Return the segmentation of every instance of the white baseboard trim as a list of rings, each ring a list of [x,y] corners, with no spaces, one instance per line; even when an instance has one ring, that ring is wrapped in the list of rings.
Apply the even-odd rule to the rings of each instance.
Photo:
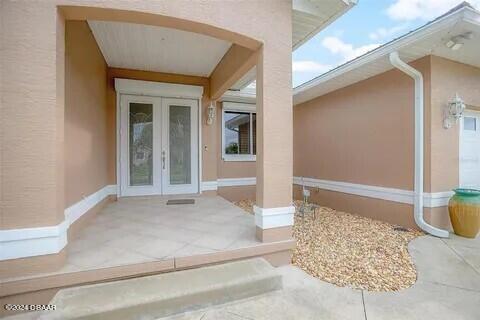
[[[216,191],[218,188],[218,183],[215,179],[214,181],[203,181],[201,184],[201,190],[204,191]]]
[[[256,226],[262,229],[279,228],[277,227],[293,226],[294,220],[295,207],[293,206],[286,207],[268,208],[263,208],[254,206],[253,210],[255,214],[255,220]]]
[[[304,184],[307,188],[308,187],[356,195],[365,197],[409,204],[414,204],[414,192],[410,190],[382,187],[352,183],[311,178],[293,177],[293,184],[300,185]],[[448,206],[448,201],[453,192],[449,191],[444,192],[430,193],[424,193],[424,207],[430,208]]]
[[[203,181],[201,187],[202,187],[202,191],[206,191],[217,190],[222,187],[243,186],[251,186],[256,185],[256,177],[246,177],[244,178],[222,178],[217,180],[209,181]]]
[[[0,230],[0,261],[58,253],[67,245],[67,231],[70,226],[83,215],[96,205],[110,195],[116,195],[116,185],[108,185],[64,210],[65,220],[59,224],[54,226],[31,228],[27,228],[4,230]]]
[[[222,187],[241,186],[247,186],[256,185],[256,177],[246,177],[244,178],[226,178],[218,179],[218,187]]]
[[[83,215],[100,202],[110,195],[115,195],[117,191],[116,189],[116,185],[108,185],[93,194],[86,197],[82,200],[65,209],[64,213],[66,219],[69,223],[70,226]]]
[[[450,197],[455,193],[452,191],[447,191],[443,192],[429,193],[424,193],[424,207],[432,208],[448,206],[448,204]]]

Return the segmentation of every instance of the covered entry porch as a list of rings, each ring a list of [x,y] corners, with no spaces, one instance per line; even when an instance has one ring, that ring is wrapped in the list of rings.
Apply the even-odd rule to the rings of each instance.
[[[314,7],[282,2],[272,4],[262,1],[218,2],[111,2],[57,0],[39,4],[33,9],[24,3],[12,1],[3,5],[1,14],[6,20],[4,31],[6,59],[2,71],[11,75],[2,90],[7,115],[4,141],[8,141],[8,155],[2,163],[3,178],[8,187],[2,189],[2,224],[0,232],[2,283],[2,302],[48,302],[48,296],[63,287],[192,267],[199,265],[256,256],[276,257],[292,249],[292,126],[291,51],[350,6],[341,0],[333,0]],[[255,157],[249,165],[244,161],[228,161],[222,157],[222,127],[219,103],[229,89],[240,90],[255,80],[255,140]],[[256,201],[255,216],[245,216],[217,195],[227,188],[231,195],[246,189]],[[166,206],[160,196],[186,194],[197,199],[193,209]],[[118,79],[156,84],[169,92],[150,92],[133,87],[120,91],[116,85]],[[172,139],[180,126],[182,139]],[[32,48],[32,54],[25,55],[25,47]],[[289,256],[284,254],[282,262],[289,263]]]

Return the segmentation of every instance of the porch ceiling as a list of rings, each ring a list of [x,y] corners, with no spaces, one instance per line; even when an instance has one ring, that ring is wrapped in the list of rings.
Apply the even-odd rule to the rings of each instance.
[[[222,40],[200,34],[169,28],[121,22],[88,20],[88,23],[103,55],[109,67],[135,69],[208,77],[228,50],[232,44]],[[292,6],[292,50],[296,49],[356,4],[356,0],[294,0]],[[240,90],[256,79],[256,72],[253,68],[239,80],[231,89]]]
[[[108,66],[112,67],[163,72],[208,77],[230,47],[231,43],[205,35],[168,28],[120,22],[98,21],[89,20],[88,23]]]

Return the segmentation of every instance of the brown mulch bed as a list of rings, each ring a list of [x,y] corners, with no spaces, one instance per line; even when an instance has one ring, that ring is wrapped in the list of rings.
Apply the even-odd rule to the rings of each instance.
[[[416,280],[416,270],[407,248],[409,241],[424,234],[416,230],[396,231],[391,224],[353,214],[338,211],[325,207],[319,207],[316,211],[315,220],[313,214],[308,213],[302,218],[296,214],[293,231],[296,242],[296,248],[291,262],[313,276],[339,286],[345,286],[372,291],[395,291],[410,287]],[[234,203],[251,214],[254,202],[250,200],[241,200]],[[301,205],[301,201],[295,201],[295,205],[298,209]]]

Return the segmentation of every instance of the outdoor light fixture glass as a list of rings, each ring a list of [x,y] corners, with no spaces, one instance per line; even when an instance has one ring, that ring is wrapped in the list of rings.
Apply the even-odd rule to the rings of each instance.
[[[458,50],[459,49],[464,45],[464,41],[467,40],[469,40],[473,38],[473,33],[471,32],[465,32],[467,33],[460,34],[449,39],[444,45],[454,51]]]
[[[455,44],[455,42],[451,40],[450,40],[445,44],[448,48],[452,48]]]
[[[456,93],[454,99],[448,103],[447,107],[445,111],[444,122],[444,128],[447,129],[449,128],[455,123],[463,116],[463,112],[465,108],[465,104],[463,100],[459,97],[458,93]]]
[[[445,45],[452,50],[455,51],[459,49],[463,46],[463,43],[452,41],[454,40],[449,40]]]
[[[216,102],[212,101],[207,109],[207,125],[212,125],[215,118],[215,103]]]
[[[463,45],[462,43],[457,43],[455,44],[450,48],[455,51],[456,50],[460,49]]]

